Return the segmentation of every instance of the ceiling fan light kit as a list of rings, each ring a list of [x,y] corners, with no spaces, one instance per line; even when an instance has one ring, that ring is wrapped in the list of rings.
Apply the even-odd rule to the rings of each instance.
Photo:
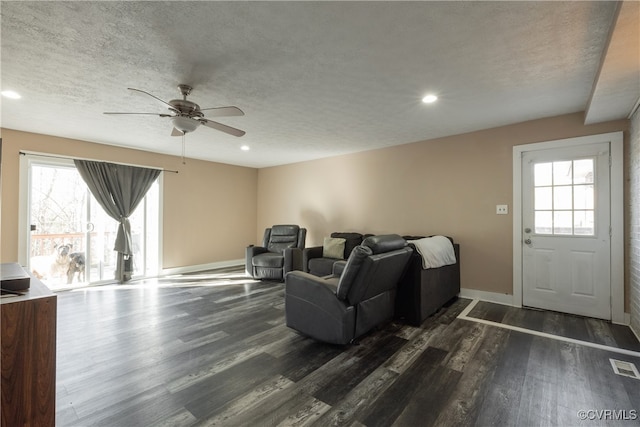
[[[174,116],[171,120],[174,128],[183,133],[187,133],[195,131],[201,123],[194,119],[184,116]]]

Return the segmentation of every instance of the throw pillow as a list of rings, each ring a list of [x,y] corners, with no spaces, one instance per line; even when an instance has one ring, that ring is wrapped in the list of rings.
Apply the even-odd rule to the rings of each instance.
[[[323,257],[325,258],[344,259],[344,252],[346,240],[343,238],[337,238],[325,237],[323,245]]]
[[[337,238],[343,238],[346,240],[345,247],[344,258],[347,259],[355,247],[361,244],[363,239],[363,235],[359,233],[353,232],[332,232],[330,237]]]

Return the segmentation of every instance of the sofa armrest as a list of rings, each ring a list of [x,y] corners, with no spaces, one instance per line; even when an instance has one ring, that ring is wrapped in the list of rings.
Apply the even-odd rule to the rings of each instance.
[[[253,278],[252,258],[257,255],[269,251],[264,247],[251,245],[246,248],[245,255],[245,273]]]
[[[303,272],[309,272],[309,268],[308,266],[309,260],[316,258],[321,258],[323,254],[323,246],[312,247],[304,248],[302,252],[303,260],[302,258]]]
[[[291,271],[302,270],[303,268],[303,260],[302,262],[303,254],[303,250],[299,248],[286,248],[283,253],[284,259],[283,271],[283,275]]]
[[[344,270],[346,266],[347,262],[346,260],[342,260],[340,261],[336,261],[333,265],[332,275],[335,277],[340,277],[344,271]]]
[[[336,320],[341,319],[345,311],[349,308],[346,302],[338,299],[335,292],[337,283],[335,279],[320,278],[311,274],[300,271],[292,271],[285,276],[285,295],[287,299],[294,298],[298,300],[307,301],[311,302],[323,312],[327,315]]]

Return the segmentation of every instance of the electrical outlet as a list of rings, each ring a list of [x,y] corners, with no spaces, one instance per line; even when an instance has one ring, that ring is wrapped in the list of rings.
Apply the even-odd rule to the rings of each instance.
[[[508,205],[496,205],[496,214],[503,215],[509,214],[508,213]]]

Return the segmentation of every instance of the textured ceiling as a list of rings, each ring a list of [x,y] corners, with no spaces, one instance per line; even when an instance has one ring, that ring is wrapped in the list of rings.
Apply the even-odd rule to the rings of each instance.
[[[187,157],[254,167],[271,166],[441,137],[523,121],[585,110],[588,104],[598,105],[598,98],[591,96],[617,11],[615,2],[141,2],[1,2],[1,88],[21,92],[22,100],[2,100],[2,127],[177,155],[181,155],[180,138],[172,137],[169,119],[150,116],[104,116],[103,111],[165,112],[161,105],[145,95],[128,91],[127,87],[139,88],[166,100],[179,98],[178,83],[189,83],[195,88],[189,98],[203,108],[232,105],[242,108],[246,116],[215,119],[248,132],[240,139],[202,126],[187,137]],[[441,98],[433,105],[421,104],[421,97],[431,91]],[[243,143],[251,147],[247,153],[238,149]]]

